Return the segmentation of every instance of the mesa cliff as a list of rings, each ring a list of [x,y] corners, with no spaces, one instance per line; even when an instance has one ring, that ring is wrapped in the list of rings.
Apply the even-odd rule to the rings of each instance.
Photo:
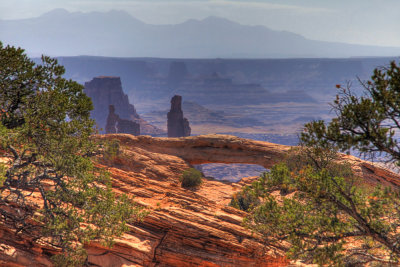
[[[198,190],[181,189],[179,178],[182,172],[194,164],[211,163],[239,163],[256,164],[269,168],[284,158],[290,147],[286,146],[223,135],[210,135],[179,138],[155,138],[148,136],[134,136],[126,134],[95,135],[99,139],[118,139],[120,144],[120,153],[111,161],[100,161],[100,165],[110,172],[114,190],[117,194],[124,193],[134,197],[137,202],[152,212],[140,223],[129,225],[129,231],[117,240],[111,249],[103,247],[98,243],[92,243],[87,246],[89,255],[88,263],[97,266],[287,266],[289,262],[279,248],[264,246],[261,238],[242,227],[241,222],[246,213],[227,206],[233,193],[239,191],[242,185],[249,183],[252,179],[244,179],[239,183],[225,183],[207,178]],[[27,235],[16,235],[4,225],[0,226],[0,266],[24,266],[28,263],[32,266],[50,266],[49,257],[58,251],[48,244],[35,242]],[[350,156],[342,155],[342,159],[350,161],[355,171],[365,182],[373,184],[400,185],[400,176],[366,161]]]
[[[121,119],[130,120],[136,123],[140,124],[140,133],[154,135],[165,133],[160,129],[159,129],[140,118],[134,106],[130,103],[127,95],[123,91],[120,77],[108,76],[100,76],[94,78],[90,81],[85,83],[85,92],[91,99],[93,103],[93,111],[91,112],[91,116],[96,122],[99,128],[105,129],[109,110],[109,105],[113,105],[115,108],[115,112]]]

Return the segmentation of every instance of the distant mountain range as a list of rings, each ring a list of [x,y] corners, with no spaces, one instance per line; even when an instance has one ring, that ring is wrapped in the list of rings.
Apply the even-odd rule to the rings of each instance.
[[[0,41],[25,48],[31,57],[43,54],[54,56],[94,55],[99,56],[130,57],[204,58],[292,58],[325,57],[380,56],[400,56],[400,47],[384,47],[357,45],[309,40],[300,35],[284,31],[275,31],[263,26],[246,26],[219,17],[211,17],[201,20],[189,20],[180,24],[172,25],[150,25],[134,18],[124,11],[119,11],[83,13],[79,12],[71,13],[63,9],[57,9],[36,18],[17,20],[0,20]]]

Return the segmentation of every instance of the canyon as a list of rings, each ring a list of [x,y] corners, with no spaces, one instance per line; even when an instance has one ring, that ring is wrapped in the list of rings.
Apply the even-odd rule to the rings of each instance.
[[[179,178],[183,170],[190,168],[193,164],[212,163],[238,163],[255,164],[268,168],[278,162],[282,161],[291,147],[287,146],[224,135],[209,135],[174,138],[158,138],[147,136],[134,136],[126,134],[95,135],[98,140],[119,140],[120,152],[112,161],[105,161],[100,158],[98,164],[110,172],[114,191],[118,194],[124,193],[135,197],[136,202],[151,212],[142,222],[129,224],[129,231],[115,241],[113,248],[106,248],[95,242],[87,245],[88,255],[88,263],[94,266],[286,266],[290,264],[279,247],[264,246],[263,240],[243,227],[241,223],[246,213],[228,206],[232,194],[239,191],[242,186],[257,178],[245,178],[237,183],[229,183],[205,178],[203,184],[197,191],[181,188]],[[0,266],[51,266],[50,257],[58,250],[45,242],[34,241],[29,235],[15,235],[12,229],[3,223],[0,228]],[[341,155],[341,160],[346,160],[351,163],[356,174],[367,184],[400,185],[400,176],[374,164],[348,155]],[[33,201],[41,201],[34,194]]]
[[[230,206],[231,199],[246,186],[257,180],[259,174],[284,161],[298,143],[300,133],[304,132],[304,123],[321,120],[329,122],[336,116],[331,104],[344,87],[343,95],[352,92],[358,96],[371,87],[375,67],[385,68],[392,60],[399,62],[400,47],[358,45],[361,32],[338,31],[339,35],[351,33],[354,45],[332,41],[338,34],[328,34],[331,41],[318,41],[289,31],[291,19],[281,16],[277,21],[270,18],[282,11],[295,15],[299,11],[309,18],[323,14],[325,23],[337,10],[331,6],[326,8],[293,6],[232,1],[235,7],[259,9],[262,19],[261,24],[247,25],[215,16],[185,20],[197,12],[206,12],[199,1],[188,1],[196,4],[196,9],[178,22],[161,24],[169,8],[158,8],[160,23],[143,22],[152,15],[143,11],[137,19],[125,11],[70,12],[64,9],[56,9],[35,18],[13,19],[0,18],[0,44],[22,46],[36,64],[42,64],[41,54],[55,56],[66,71],[64,77],[80,83],[93,105],[91,116],[95,124],[95,135],[84,138],[100,141],[100,150],[90,154],[96,166],[108,172],[114,193],[119,196],[125,194],[150,213],[139,221],[127,220],[128,230],[116,239],[113,247],[105,247],[99,239],[86,244],[87,258],[85,266],[103,267],[154,266],[248,266],[252,267],[305,266],[301,261],[293,262],[285,256],[290,244],[285,242],[270,242],[242,224],[248,213]],[[0,204],[0,266],[12,267],[33,266],[43,267],[52,266],[52,257],[62,252],[49,237],[42,237],[40,217],[47,213],[42,213],[44,192],[54,188],[45,180],[44,186],[26,195],[28,207],[20,206],[18,200],[26,197],[19,195],[12,199],[3,192]],[[351,155],[338,154],[337,162],[348,162],[357,178],[353,185],[369,190],[381,186],[399,189],[400,173],[398,166],[370,162]],[[13,169],[27,166],[12,164],[11,155],[16,163],[25,155],[25,146],[10,147],[12,154],[0,154],[0,184],[12,190],[21,185],[27,188],[27,172],[21,172],[19,181],[3,182],[4,173],[9,176]],[[199,188],[182,188],[182,173],[191,168],[201,170],[204,176]],[[81,199],[61,191],[83,207],[90,200],[101,203],[98,193]],[[68,155],[61,152],[51,158],[59,157],[65,170],[81,170],[71,167]],[[5,73],[5,84],[0,91],[14,96],[7,84],[18,75],[8,75],[8,68]],[[368,242],[361,244],[351,239],[349,253],[358,252],[356,248],[359,244],[370,250]],[[47,163],[36,162],[36,152],[26,164],[47,168]],[[0,152],[15,133],[11,130],[0,143]],[[145,1],[134,1],[134,10],[144,11]],[[374,207],[375,196],[370,196],[361,207]],[[113,6],[124,5],[130,13],[127,1],[108,1]],[[62,178],[70,182],[81,178],[70,173]],[[46,135],[48,128],[42,123],[34,128]],[[278,226],[287,226],[287,220],[273,225],[273,232],[279,232]],[[3,66],[22,67],[8,60],[6,55]],[[18,221],[14,216],[28,213],[31,217]],[[26,98],[16,90],[17,105]],[[203,1],[215,6],[230,1]],[[116,203],[110,201],[111,213],[117,214]],[[19,87],[22,91],[33,83],[31,79]],[[75,154],[89,155],[81,145]],[[178,20],[182,10],[173,8],[174,17]],[[110,219],[102,209],[97,219]],[[55,121],[70,120],[76,111]],[[39,85],[32,92],[38,96],[43,96]],[[105,192],[101,183],[89,187]],[[6,118],[12,115],[7,108],[0,112]],[[349,17],[356,25],[359,11]],[[75,226],[88,229],[88,224],[76,222]],[[298,217],[306,223],[307,212],[303,212]],[[334,238],[324,235],[330,243],[339,244]],[[390,216],[382,215],[376,221],[390,220]],[[287,26],[277,30],[281,19]],[[294,25],[300,30],[306,20]],[[64,225],[71,225],[71,221],[60,219]],[[47,178],[47,169],[42,173],[36,175]],[[383,161],[384,153],[373,159]],[[30,108],[28,113],[36,114],[36,108]],[[301,179],[307,181],[313,177],[304,175]],[[274,29],[266,27],[269,19]],[[47,147],[46,142],[41,142],[38,147]],[[17,107],[16,115],[25,112]],[[291,192],[285,187],[281,195]],[[102,10],[102,3],[97,5],[96,10]],[[250,20],[256,21],[257,11]],[[60,175],[56,169],[48,172]],[[352,9],[351,4],[342,15]],[[161,4],[148,1],[152,6]],[[242,19],[247,17],[243,8]],[[27,154],[33,153],[28,145]],[[282,201],[276,190],[278,202]],[[56,207],[70,204],[64,202]],[[65,132],[63,127],[56,132]]]
[[[296,134],[307,121],[322,119],[329,121],[334,115],[329,104],[338,92],[335,85],[340,84],[352,84],[353,92],[360,93],[362,88],[358,82],[357,77],[362,81],[369,79],[375,66],[386,66],[390,61],[399,59],[394,57],[367,58],[297,59],[187,59],[165,58],[124,58],[80,56],[78,57],[58,57],[59,62],[66,67],[66,76],[83,84],[92,79],[103,75],[119,77],[125,94],[129,97],[129,103],[133,105],[140,118],[162,130],[164,134],[145,133],[143,124],[141,124],[141,133],[156,136],[166,136],[167,128],[166,117],[170,104],[170,99],[175,95],[181,95],[183,99],[182,108],[186,118],[190,121],[191,135],[218,133],[234,134],[238,133]],[[118,103],[104,103],[103,110],[107,113],[108,104],[118,105]],[[34,61],[40,64],[40,58]]]

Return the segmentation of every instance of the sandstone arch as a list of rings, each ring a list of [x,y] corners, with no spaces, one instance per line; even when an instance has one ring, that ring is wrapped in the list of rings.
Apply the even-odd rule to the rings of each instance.
[[[162,155],[168,155],[177,157],[191,165],[210,163],[225,163],[229,164],[233,163],[256,164],[268,169],[283,159],[291,147],[267,142],[250,140],[228,135],[218,135],[214,134],[176,138],[157,138],[149,136],[135,136],[119,134],[98,137],[102,138],[114,138],[118,139],[125,145],[145,151]],[[400,185],[400,176],[371,162],[362,160],[356,157],[347,155],[341,155],[341,159],[349,161],[352,165],[355,173],[363,178],[365,182],[373,184],[379,183],[385,185]]]
[[[110,135],[110,138],[117,138],[125,144],[130,145],[153,152],[158,153],[171,155],[179,157],[191,164],[220,163],[232,163],[255,164],[268,168],[282,160],[286,153],[290,148],[290,146],[280,145],[271,143],[239,138],[234,136],[226,135],[205,135],[180,138],[155,138],[148,136],[139,136],[135,137],[127,135]]]

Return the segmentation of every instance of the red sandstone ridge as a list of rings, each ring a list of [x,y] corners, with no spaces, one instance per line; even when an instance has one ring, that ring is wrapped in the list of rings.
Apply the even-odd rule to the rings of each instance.
[[[95,137],[120,140],[121,154],[111,163],[104,164],[111,174],[114,190],[118,193],[123,192],[136,197],[136,201],[152,211],[139,225],[130,225],[130,229],[122,238],[118,239],[112,249],[105,248],[96,243],[88,245],[89,262],[98,266],[287,266],[288,262],[280,251],[271,247],[264,248],[261,240],[240,225],[245,213],[227,206],[232,194],[240,190],[241,184],[230,184],[206,179],[199,190],[194,191],[181,188],[178,181],[182,171],[192,164],[209,163],[241,163],[258,164],[268,168],[282,159],[290,148],[286,146],[222,135],[211,135],[180,138],[154,138],[147,136],[134,136],[122,134],[115,134]],[[10,230],[3,226],[0,230],[0,265],[26,266],[29,261],[31,266],[49,266],[48,256],[55,252],[53,248],[33,242],[27,237],[15,238]],[[400,177],[371,163],[347,156],[352,162],[357,173],[369,182],[373,183],[400,184]]]
[[[127,135],[111,135],[122,142],[152,152],[176,156],[184,160],[190,164],[221,163],[232,163],[255,164],[262,166],[268,169],[283,159],[291,147],[289,146],[254,140],[240,138],[228,135],[218,135],[213,134],[209,135],[194,136],[182,138],[153,138],[149,136],[143,136],[131,137]],[[340,158],[351,163],[353,170],[358,176],[362,177],[363,181],[370,184],[382,184],[386,186],[396,185],[400,185],[400,176],[382,167],[371,162],[362,160],[354,156],[341,154]],[[110,136],[105,138],[112,138]]]

